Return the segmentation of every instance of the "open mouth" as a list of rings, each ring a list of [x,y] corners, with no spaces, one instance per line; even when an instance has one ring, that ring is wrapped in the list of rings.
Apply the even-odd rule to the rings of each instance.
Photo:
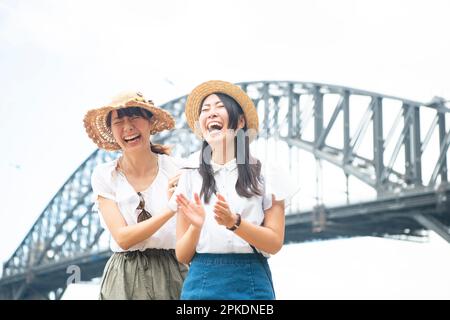
[[[210,122],[207,127],[208,131],[211,133],[216,132],[220,132],[222,130],[223,126],[224,125],[219,122]]]
[[[135,135],[127,137],[124,137],[123,140],[127,143],[131,143],[137,141],[141,138],[141,135],[139,134],[135,134]]]

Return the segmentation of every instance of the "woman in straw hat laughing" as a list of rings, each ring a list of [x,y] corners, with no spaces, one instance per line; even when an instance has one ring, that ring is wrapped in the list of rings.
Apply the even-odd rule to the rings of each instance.
[[[237,86],[223,81],[209,81],[196,87],[187,98],[185,112],[189,126],[203,141],[199,167],[183,172],[169,206],[175,211],[178,206],[176,255],[180,262],[190,263],[190,269],[182,290],[181,299],[271,299],[275,298],[267,257],[279,251],[284,241],[284,200],[289,192],[282,184],[271,184],[262,174],[262,163],[250,155],[249,144],[256,136],[258,128],[258,116],[255,106],[246,93]]]
[[[170,114],[147,100],[139,93],[125,93],[115,98],[112,103],[104,107],[88,111],[83,120],[88,135],[100,148],[110,151],[122,150],[122,155],[119,159],[98,165],[94,170],[91,179],[94,198],[99,211],[102,224],[110,233],[112,237],[110,245],[114,253],[106,264],[101,285],[100,299],[179,299],[181,287],[188,268],[175,259],[175,212],[167,208],[167,203],[177,181],[176,172],[178,168],[173,159],[167,155],[168,148],[161,145],[155,145],[150,142],[150,136],[161,131],[173,129],[175,124],[174,120]]]

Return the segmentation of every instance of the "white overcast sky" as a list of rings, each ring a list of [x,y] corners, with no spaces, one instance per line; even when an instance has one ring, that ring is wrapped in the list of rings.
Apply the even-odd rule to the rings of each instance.
[[[100,106],[118,92],[127,89],[138,89],[159,104],[188,93],[194,86],[206,80],[219,79],[235,82],[258,80],[286,80],[309,81],[342,85],[427,102],[437,95],[450,99],[449,77],[450,73],[450,4],[447,0],[407,1],[258,0],[140,1],[24,1],[0,0],[0,139],[3,150],[0,160],[0,218],[0,261],[5,261],[18,245],[51,198],[70,175],[95,149],[83,130],[82,117],[87,109]],[[287,290],[289,281],[285,280],[286,298],[321,298],[320,291],[324,297],[346,298],[359,291],[362,297],[415,298],[410,292],[422,292],[421,298],[433,297],[450,298],[450,278],[447,271],[450,266],[450,246],[434,236],[429,244],[406,243],[382,239],[355,239],[288,246],[271,262],[282,284],[284,277],[299,279],[294,291]],[[378,286],[366,284],[362,280],[368,278],[377,279]],[[321,290],[311,291],[314,281]],[[353,253],[356,249],[361,254],[358,260]],[[360,270],[370,270],[370,276]]]

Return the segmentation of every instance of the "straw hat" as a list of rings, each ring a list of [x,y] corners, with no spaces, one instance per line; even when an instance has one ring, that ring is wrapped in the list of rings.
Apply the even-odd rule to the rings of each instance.
[[[206,97],[214,93],[221,93],[226,94],[234,99],[239,104],[243,111],[248,129],[251,129],[250,133],[256,133],[250,136],[250,140],[254,139],[259,127],[257,111],[253,102],[247,94],[238,86],[228,82],[217,80],[212,80],[203,83],[193,89],[193,90],[189,95],[186,102],[185,113],[189,127],[192,129],[197,136],[201,137],[200,129],[196,123],[199,117],[200,109],[200,105]]]
[[[153,116],[150,119],[151,129],[150,134],[152,135],[167,129],[173,129],[175,125],[175,120],[167,111],[155,106],[151,100],[146,100],[140,92],[125,92],[115,97],[111,103],[106,106],[96,109],[89,110],[86,114],[83,120],[86,131],[89,137],[96,143],[99,148],[109,151],[115,151],[121,149],[115,140],[111,131],[106,122],[109,112],[123,108],[134,107],[140,107],[151,112]]]

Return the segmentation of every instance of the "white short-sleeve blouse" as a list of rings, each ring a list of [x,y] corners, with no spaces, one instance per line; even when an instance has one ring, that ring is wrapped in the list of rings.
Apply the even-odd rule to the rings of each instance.
[[[235,159],[223,165],[219,165],[211,161],[214,177],[216,183],[217,191],[224,196],[232,212],[241,214],[241,218],[256,225],[261,225],[264,218],[264,211],[268,209],[272,206],[272,195],[278,200],[288,200],[289,197],[294,194],[294,187],[289,181],[291,180],[280,171],[274,171],[268,168],[266,173],[262,175],[263,179],[263,195],[249,198],[242,197],[237,194],[235,187],[238,176],[238,171]],[[253,251],[249,244],[233,232],[226,229],[226,227],[218,224],[214,217],[213,207],[218,198],[213,194],[208,204],[203,203],[206,214],[205,220],[196,249],[197,253],[252,253]],[[182,193],[188,198],[193,201],[193,192],[200,194],[202,183],[202,178],[197,168],[182,170],[182,174],[178,183],[178,186],[169,202],[170,209],[174,211],[177,210],[176,195]]]
[[[137,223],[137,217],[140,212],[137,208],[139,203],[139,197],[134,189],[129,183],[124,175],[116,169],[118,159],[98,165],[94,170],[91,177],[91,182],[93,191],[94,209],[99,211],[98,204],[98,195],[116,202],[123,217],[128,225],[132,225]],[[141,192],[145,201],[145,209],[155,216],[164,213],[168,208],[168,199],[167,194],[168,180],[176,174],[182,162],[167,155],[158,155],[159,170],[153,182],[145,191]],[[118,252],[140,250],[142,251],[148,248],[152,248],[171,249],[175,248],[176,236],[175,237],[176,223],[176,218],[172,216],[160,229],[147,239],[135,245],[128,250],[124,250],[110,237],[110,247],[113,252]],[[101,214],[99,214],[101,223],[104,228],[108,230]]]

